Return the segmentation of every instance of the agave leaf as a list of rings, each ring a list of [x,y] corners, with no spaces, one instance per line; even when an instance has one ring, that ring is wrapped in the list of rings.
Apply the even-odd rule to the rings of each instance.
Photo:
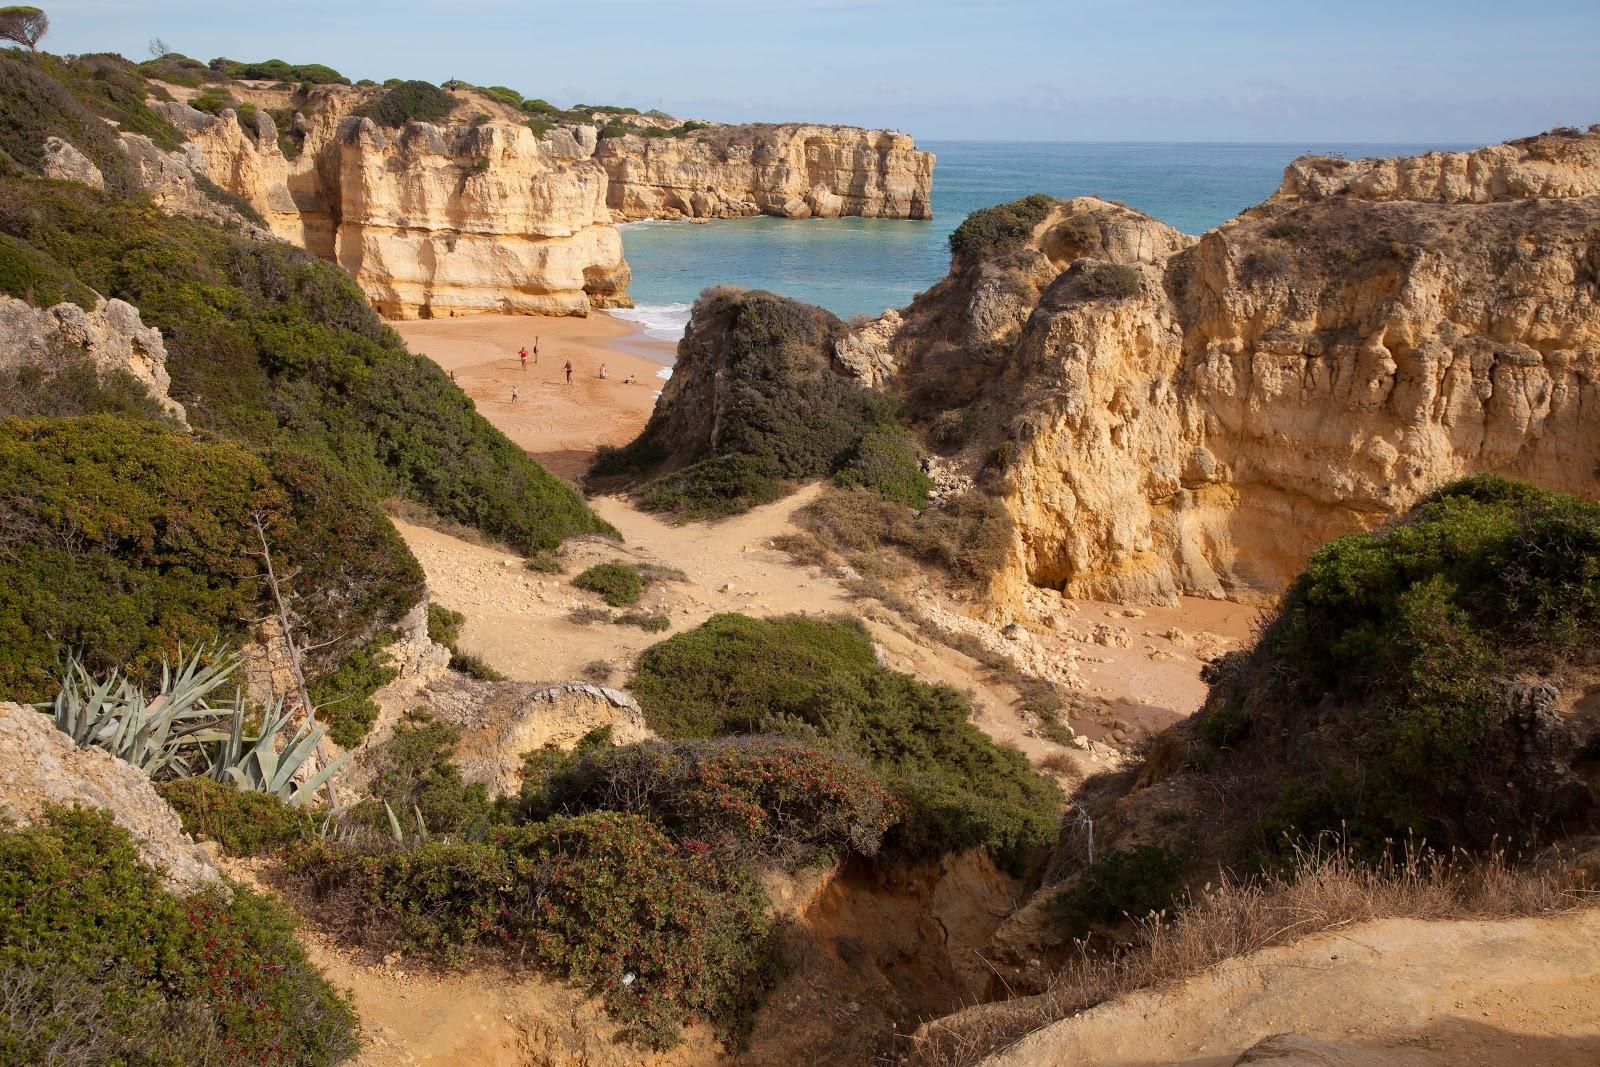
[[[404,845],[404,834],[399,819],[387,800],[383,802],[392,837],[397,844]]]

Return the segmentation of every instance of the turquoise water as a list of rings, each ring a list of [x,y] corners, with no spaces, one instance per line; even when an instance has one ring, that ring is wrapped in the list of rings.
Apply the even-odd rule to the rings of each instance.
[[[947,236],[969,212],[1039,191],[1063,197],[1093,194],[1123,202],[1188,233],[1199,234],[1268,197],[1278,185],[1285,164],[1301,154],[1318,153],[1350,156],[1403,155],[1461,145],[1332,144],[1199,144],[928,142],[922,146],[937,154],[933,188],[934,220],[919,222],[859,219],[790,221],[764,217],[699,224],[654,222],[623,227],[624,252],[634,272],[630,291],[639,307],[625,316],[641,323],[654,337],[680,337],[690,305],[702,289],[721,282],[766,289],[825,307],[841,316],[881,313],[885,308],[901,306],[942,277],[948,268]]]

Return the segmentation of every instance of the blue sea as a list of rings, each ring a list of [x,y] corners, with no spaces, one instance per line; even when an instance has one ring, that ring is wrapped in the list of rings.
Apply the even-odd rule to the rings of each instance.
[[[947,236],[971,211],[1039,192],[1065,197],[1092,195],[1123,202],[1183,231],[1197,235],[1267,198],[1278,186],[1285,164],[1304,153],[1335,154],[1350,157],[1402,155],[1470,146],[1438,144],[1061,143],[945,141],[919,144],[937,154],[933,186],[934,219],[927,221],[849,219],[792,221],[764,217],[703,223],[649,222],[623,226],[624,251],[634,273],[630,291],[638,307],[619,315],[638,321],[652,337],[679,338],[693,301],[705,287],[725,283],[770,290],[829,309],[844,318],[858,313],[876,317],[886,308],[903,306],[943,276],[948,268]]]

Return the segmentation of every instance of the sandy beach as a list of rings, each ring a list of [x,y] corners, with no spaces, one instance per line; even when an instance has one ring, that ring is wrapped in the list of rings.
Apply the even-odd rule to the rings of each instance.
[[[583,319],[497,315],[391,322],[413,352],[428,356],[449,372],[487,418],[555,474],[575,481],[587,468],[598,445],[621,445],[634,438],[647,420],[664,379],[657,374],[674,360],[676,343],[649,338],[634,325],[599,311]],[[525,346],[531,354],[524,369],[516,353]],[[574,365],[571,384],[565,381],[564,363]],[[608,371],[605,381],[599,377],[602,366]]]

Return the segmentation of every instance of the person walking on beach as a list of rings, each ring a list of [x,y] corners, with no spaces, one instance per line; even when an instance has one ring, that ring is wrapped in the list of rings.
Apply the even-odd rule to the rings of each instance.
[[[525,371],[526,369],[529,354],[526,346],[523,346],[518,353],[522,369]]]
[[[515,386],[513,386],[511,392],[511,400],[514,404],[518,399],[518,392]]]
[[[536,335],[533,346],[533,351],[532,351],[534,362],[537,366],[538,361],[539,341],[539,336]]]
[[[606,366],[603,362],[600,366],[598,375],[599,379],[603,381],[608,379],[608,371]]]
[[[573,366],[570,360],[566,360],[564,368],[566,381],[569,385],[572,380],[573,370]]]

